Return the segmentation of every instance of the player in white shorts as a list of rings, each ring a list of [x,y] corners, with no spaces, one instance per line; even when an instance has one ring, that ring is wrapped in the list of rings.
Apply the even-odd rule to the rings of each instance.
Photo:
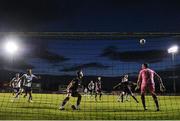
[[[24,97],[28,96],[26,95],[29,94],[28,102],[32,102],[32,82],[33,78],[40,79],[40,77],[38,77],[33,74],[32,75],[32,70],[31,69],[27,69],[27,73],[22,76],[21,79],[23,79],[23,86],[25,94]]]
[[[13,89],[13,93],[15,93],[15,98],[18,98],[20,93],[21,84],[21,80],[19,76],[19,73],[17,73],[14,78],[10,81],[10,85]],[[12,101],[14,101],[13,99]]]

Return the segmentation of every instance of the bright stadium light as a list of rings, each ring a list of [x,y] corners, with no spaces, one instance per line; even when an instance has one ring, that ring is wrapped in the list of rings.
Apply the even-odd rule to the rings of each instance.
[[[168,53],[170,53],[174,54],[178,52],[178,47],[179,46],[175,45],[173,46],[168,49]]]
[[[5,43],[5,48],[6,52],[10,53],[8,54],[13,54],[17,52],[18,51],[18,47],[17,43],[16,43],[13,41],[9,41]]]

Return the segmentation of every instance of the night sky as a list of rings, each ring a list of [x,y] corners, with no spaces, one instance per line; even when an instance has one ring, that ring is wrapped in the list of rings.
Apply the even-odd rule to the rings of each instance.
[[[159,37],[157,38],[146,38],[146,42],[143,46],[139,43],[139,39],[131,38],[119,40],[106,40],[102,39],[94,40],[70,40],[54,38],[20,38],[23,40],[17,39],[17,41],[20,45],[19,51],[12,56],[6,52],[2,45],[0,51],[3,53],[0,53],[1,61],[0,65],[0,69],[11,70],[18,72],[24,72],[28,68],[33,68],[33,71],[38,74],[59,75],[74,75],[77,70],[83,69],[86,76],[93,75],[110,76],[120,76],[127,73],[136,77],[141,68],[141,64],[145,62],[149,63],[151,68],[157,71],[164,71],[170,69],[171,71],[173,67],[171,58],[171,54],[168,54],[167,49],[172,45],[176,44],[180,44],[177,37]],[[178,70],[180,63],[180,58],[179,53],[176,56],[175,65]]]
[[[128,0],[25,0],[20,0],[16,1],[8,0],[0,0],[0,31],[106,31],[129,32],[139,32],[152,31],[156,32],[158,31],[165,32],[179,32],[180,20],[180,14],[179,16],[180,9],[180,5],[178,0],[166,0],[168,1],[160,0],[153,0],[149,1],[145,0],[132,1]]]
[[[144,1],[146,0],[130,1],[126,0],[122,1],[114,0],[31,0],[27,1],[23,0],[14,1],[6,0],[0,0],[0,32],[19,32],[46,31],[51,32],[55,31],[62,32],[78,32],[82,31],[87,32],[103,31],[112,32],[179,32],[180,22],[180,5],[178,1],[164,1],[158,0]],[[0,68],[10,70],[23,71],[27,68],[33,68],[34,72],[37,73],[55,75],[73,75],[75,70],[82,68],[87,75],[119,76],[125,73],[136,74],[138,73],[141,65],[144,61],[150,63],[152,68],[159,71],[168,69],[172,69],[171,57],[167,52],[167,48],[174,44],[179,44],[179,36],[151,38],[145,38],[148,42],[143,46],[139,44],[139,39],[135,38],[127,38],[120,40],[77,40],[79,41],[54,38],[39,38],[27,37],[21,38],[20,36],[17,40],[21,45],[19,52],[13,57],[9,57],[3,50],[4,35],[0,37],[1,45],[1,50],[0,58],[1,56]],[[180,58],[178,53],[176,60],[176,64],[178,68]]]

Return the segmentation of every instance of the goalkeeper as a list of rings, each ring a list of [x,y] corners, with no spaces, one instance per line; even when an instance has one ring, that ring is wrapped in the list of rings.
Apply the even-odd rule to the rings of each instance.
[[[159,111],[159,106],[157,97],[155,93],[155,87],[154,76],[157,76],[160,84],[160,91],[163,91],[161,92],[165,91],[165,88],[162,82],[162,80],[160,76],[154,71],[148,68],[148,64],[147,63],[143,63],[145,64],[142,64],[142,69],[139,73],[137,84],[137,88],[135,89],[139,89],[140,87],[141,93],[141,98],[144,109],[144,110],[148,110],[147,109],[145,102],[145,96],[146,88],[148,88],[151,93],[152,96],[156,105],[157,111]]]

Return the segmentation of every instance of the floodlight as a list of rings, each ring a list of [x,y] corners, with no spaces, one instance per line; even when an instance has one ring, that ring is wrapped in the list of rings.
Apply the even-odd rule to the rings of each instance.
[[[178,47],[179,46],[175,45],[173,46],[168,49],[168,53],[170,53],[174,54],[178,52]]]
[[[17,42],[16,44],[14,41],[9,41],[5,43],[5,49],[8,53],[13,54],[16,52],[17,52],[18,48]]]

